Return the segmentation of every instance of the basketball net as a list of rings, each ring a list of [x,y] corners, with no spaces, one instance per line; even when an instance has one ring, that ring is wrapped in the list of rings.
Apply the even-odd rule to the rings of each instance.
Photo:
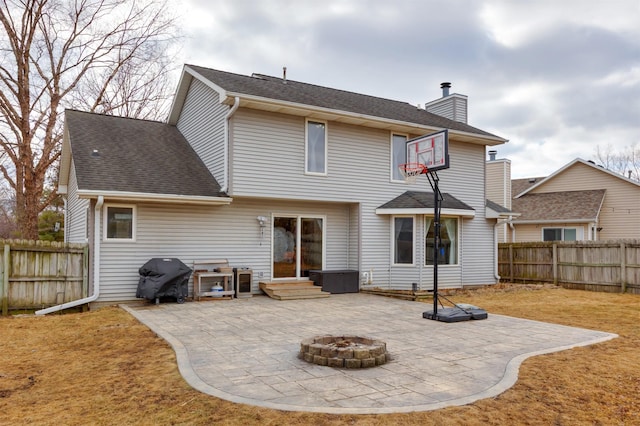
[[[399,170],[403,176],[406,183],[412,183],[416,182],[417,176],[421,174],[426,174],[428,170],[424,164],[420,163],[405,163],[398,166]]]

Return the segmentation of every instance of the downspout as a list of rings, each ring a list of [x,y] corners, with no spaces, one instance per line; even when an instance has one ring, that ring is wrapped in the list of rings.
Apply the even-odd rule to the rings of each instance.
[[[494,233],[494,278],[499,282],[501,278],[498,273],[498,225],[502,225],[506,222],[497,220],[493,227]]]
[[[229,170],[229,145],[230,141],[229,132],[229,123],[231,116],[235,113],[238,108],[240,104],[240,99],[237,95],[234,99],[234,103],[231,108],[225,116],[224,123],[224,146],[223,173],[224,183],[221,189],[221,192],[228,192]]]
[[[507,223],[511,228],[514,234],[515,232],[514,226],[512,222],[513,217],[509,216],[508,220],[501,221],[497,220],[494,226],[494,275],[495,279],[499,282],[501,278],[498,272],[498,253],[499,255],[498,246],[498,226]]]
[[[512,231],[511,236],[512,234],[511,241],[512,242],[516,243],[516,232],[515,227],[512,221],[512,217],[510,215],[508,222],[509,225]]]
[[[98,196],[97,202],[95,207],[94,224],[94,233],[93,237],[94,245],[94,253],[93,257],[94,263],[93,268],[94,290],[94,294],[88,297],[68,302],[37,311],[34,313],[37,315],[43,315],[78,306],[95,301],[99,297],[100,267],[99,269],[100,259],[100,211],[104,203],[104,199],[103,196]]]
[[[69,229],[68,226],[68,199],[66,194],[64,197],[63,195],[63,200],[64,220],[64,242],[66,243],[70,242],[68,240],[68,234],[67,230]]]

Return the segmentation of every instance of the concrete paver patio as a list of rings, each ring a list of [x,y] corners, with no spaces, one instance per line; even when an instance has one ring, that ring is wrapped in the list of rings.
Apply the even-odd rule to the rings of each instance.
[[[197,390],[229,401],[282,410],[358,414],[424,411],[465,404],[500,394],[516,383],[519,365],[528,357],[601,342],[618,337],[614,334],[491,314],[487,320],[445,323],[423,319],[422,312],[431,309],[431,305],[364,294],[337,294],[325,299],[278,301],[264,296],[242,299],[122,307],[170,343],[176,353],[179,370],[187,382]],[[393,360],[381,366],[365,369],[338,369],[310,364],[297,358],[301,340],[323,334],[365,336],[385,341]]]

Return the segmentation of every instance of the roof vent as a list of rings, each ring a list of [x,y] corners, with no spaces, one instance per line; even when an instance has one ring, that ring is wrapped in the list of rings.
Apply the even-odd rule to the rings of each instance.
[[[100,157],[100,153],[97,149],[93,149],[95,150],[92,150],[91,156],[96,158],[99,157]]]
[[[286,74],[287,70],[287,66],[283,67],[283,83],[286,84],[287,78]]]
[[[488,151],[490,161],[495,161],[496,159],[497,151],[495,150],[492,150]]]
[[[531,185],[532,184],[536,182],[536,178],[534,177],[535,178],[529,178],[528,181]]]
[[[451,83],[449,82],[442,82],[441,85],[442,93],[442,97],[446,97],[449,96],[449,90],[451,87]]]

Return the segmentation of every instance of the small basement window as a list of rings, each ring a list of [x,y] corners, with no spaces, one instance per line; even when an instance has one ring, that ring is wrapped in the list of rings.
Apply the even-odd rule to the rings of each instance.
[[[104,230],[105,240],[122,240],[135,241],[135,231],[136,211],[135,206],[115,205],[105,205],[106,212],[104,222]]]

